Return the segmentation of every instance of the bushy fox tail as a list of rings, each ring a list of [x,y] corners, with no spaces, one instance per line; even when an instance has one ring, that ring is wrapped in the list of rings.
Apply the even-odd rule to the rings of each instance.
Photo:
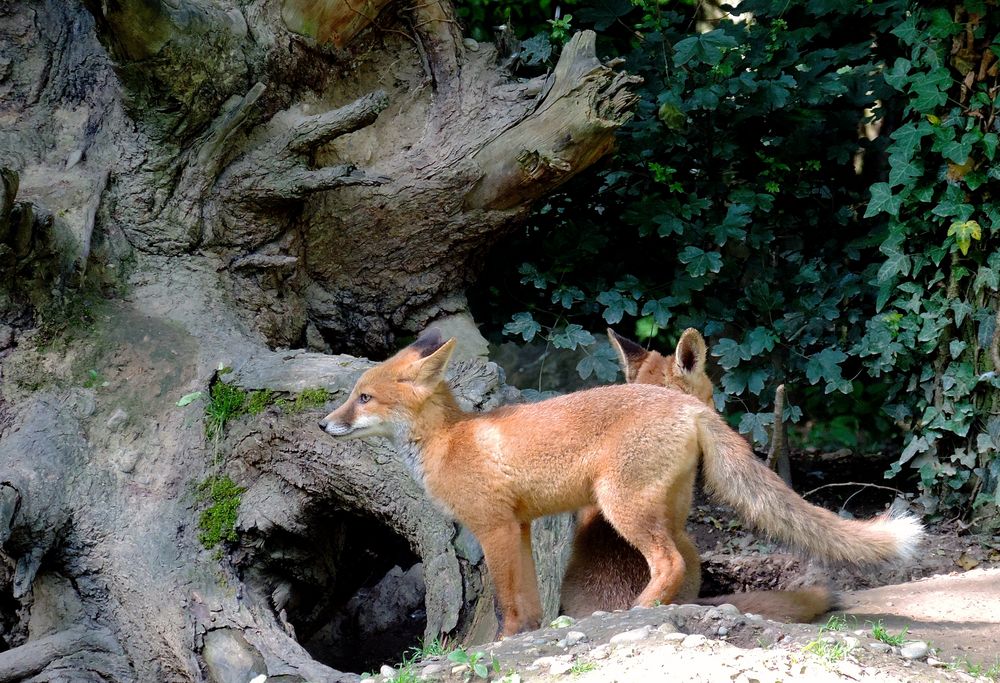
[[[923,533],[922,524],[912,515],[885,514],[867,521],[849,520],[807,502],[794,492],[774,473],[755,457],[746,441],[734,431],[715,412],[703,411],[698,418],[698,436],[703,456],[703,467],[707,490],[715,497],[734,508],[746,522],[777,540],[811,556],[842,564],[862,566],[912,558]]]

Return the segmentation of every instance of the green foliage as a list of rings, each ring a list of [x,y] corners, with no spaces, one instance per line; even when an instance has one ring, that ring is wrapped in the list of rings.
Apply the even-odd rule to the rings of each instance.
[[[883,622],[880,620],[870,624],[873,638],[889,645],[896,646],[902,645],[905,641],[908,627],[904,627],[900,633],[895,635],[888,632],[884,626]]]
[[[246,404],[246,413],[250,415],[257,415],[264,411],[268,406],[274,402],[274,395],[272,391],[268,389],[251,391]]]
[[[291,400],[283,399],[279,399],[274,403],[284,411],[291,414],[301,412],[304,410],[318,408],[326,404],[330,399],[329,392],[322,388],[310,388],[305,389]]]
[[[776,385],[789,387],[784,420],[810,419],[805,438],[871,448],[875,440],[895,444],[900,456],[888,475],[916,470],[925,510],[964,504],[1000,503],[1000,375],[990,359],[1000,284],[1000,207],[995,196],[999,175],[995,77],[980,79],[983,54],[1000,51],[1000,11],[995,0],[921,4],[895,0],[845,4],[810,0],[744,0],[738,8],[745,21],[722,20],[703,33],[694,32],[698,9],[682,4],[582,0],[573,6],[573,27],[600,31],[599,54],[626,58],[626,70],[643,76],[635,118],[619,134],[617,154],[597,173],[578,178],[540,206],[524,234],[508,247],[519,273],[513,280],[497,266],[489,276],[495,296],[475,303],[509,336],[589,353],[600,347],[598,330],[608,323],[660,349],[671,349],[679,332],[690,325],[703,331],[719,369],[717,403],[757,443],[767,440]],[[577,368],[611,382],[615,357],[607,353]]]
[[[228,476],[214,476],[207,479],[197,488],[201,499],[210,502],[210,506],[201,513],[199,520],[199,540],[206,549],[212,549],[223,541],[233,542],[237,540],[235,525],[241,500],[240,496],[246,490],[236,485]]]
[[[836,641],[830,642],[830,637],[817,639],[812,641],[803,647],[803,651],[811,653],[823,659],[828,663],[834,663],[842,660],[846,658],[848,651],[847,646],[841,641]]]
[[[495,671],[499,671],[499,665],[496,659],[481,652],[468,652],[462,648],[458,648],[447,655],[448,660],[460,665],[463,664],[468,666],[469,670],[466,678],[470,678],[473,675],[481,679],[488,679],[491,670]]]
[[[229,421],[243,413],[247,397],[246,392],[236,387],[217,380],[211,387],[210,399],[205,408],[205,427],[207,436],[211,439],[221,438],[226,425]]]

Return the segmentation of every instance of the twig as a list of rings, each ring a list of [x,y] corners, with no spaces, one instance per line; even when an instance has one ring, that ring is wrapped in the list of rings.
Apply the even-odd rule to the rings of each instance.
[[[990,353],[994,368],[994,372],[1000,374],[1000,305],[998,305],[995,320],[995,327],[992,338],[990,348]]]
[[[857,482],[844,482],[840,483],[832,483],[821,485],[801,495],[805,498],[818,491],[825,488],[843,486],[853,486],[877,488],[894,492],[901,495],[903,492],[896,488],[876,484]]]

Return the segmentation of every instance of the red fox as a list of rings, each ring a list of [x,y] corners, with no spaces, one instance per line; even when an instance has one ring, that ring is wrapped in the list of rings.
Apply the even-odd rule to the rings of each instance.
[[[561,605],[563,613],[576,617],[586,616],[596,610],[610,611],[629,608],[649,580],[649,568],[643,556],[623,539],[604,518],[596,506],[590,506],[578,512],[572,555],[565,574],[561,594]],[[618,354],[627,383],[653,384],[677,389],[694,396],[712,408],[713,386],[705,371],[707,349],[703,338],[697,330],[688,327],[683,333],[672,356],[665,356],[642,346],[608,329],[609,341]],[[783,621],[809,621],[833,608],[834,598],[830,590],[820,585],[795,591],[765,591],[741,593],[697,599],[701,581],[700,558],[697,549],[685,532],[673,539],[685,562],[685,577],[675,602],[693,602],[703,604],[732,604],[744,611]]]
[[[480,542],[497,591],[504,636],[539,627],[542,612],[531,550],[530,522],[536,517],[579,509],[594,504],[621,535],[646,558],[651,578],[634,603],[643,606],[671,602],[683,585],[686,561],[674,540],[682,534],[690,506],[698,461],[702,462],[709,489],[732,506],[751,524],[810,554],[850,565],[868,565],[911,556],[923,529],[913,516],[884,516],[868,521],[847,520],[803,500],[754,457],[748,445],[713,409],[688,394],[659,386],[632,384],[599,387],[529,404],[508,405],[485,413],[466,413],[459,407],[445,380],[445,370],[456,343],[432,329],[389,359],[363,373],[345,402],[318,423],[325,432],[339,439],[378,436],[392,438],[415,478],[442,507],[467,526]]]

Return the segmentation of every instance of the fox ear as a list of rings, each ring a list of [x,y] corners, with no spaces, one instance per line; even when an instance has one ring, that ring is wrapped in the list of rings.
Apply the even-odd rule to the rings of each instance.
[[[700,332],[693,328],[687,328],[682,334],[676,348],[674,356],[677,367],[683,374],[699,374],[704,372],[707,350],[706,343]]]
[[[620,335],[609,328],[607,330],[609,341],[618,354],[621,366],[627,383],[634,382],[642,364],[650,353],[639,344]]]
[[[437,344],[436,348],[423,354],[423,347],[417,346],[421,339],[414,343],[414,347],[421,351],[423,357],[413,362],[415,369],[414,381],[421,384],[430,385],[435,384],[444,379],[446,369],[456,343],[456,339],[452,338],[444,342]],[[441,335],[435,330],[439,339]]]

